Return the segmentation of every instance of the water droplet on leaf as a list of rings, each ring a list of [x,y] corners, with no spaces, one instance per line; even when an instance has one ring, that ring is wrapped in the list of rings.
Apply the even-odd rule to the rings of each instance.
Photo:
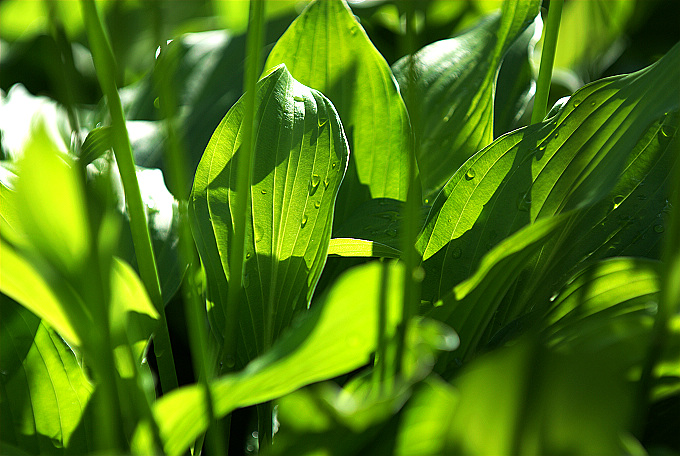
[[[665,230],[664,226],[660,224],[658,224],[653,227],[655,228],[653,228],[656,233],[663,233]]]
[[[263,189],[261,190],[261,194],[265,195],[266,193],[267,195],[267,190]]]
[[[526,191],[528,192],[520,193],[519,196],[518,205],[518,209],[521,211],[529,211],[532,202],[531,197],[530,190]]]
[[[447,122],[451,119],[450,118],[448,115],[443,117],[443,122]]]
[[[624,197],[620,195],[618,195],[614,197],[613,202],[614,206],[613,209],[615,209],[624,201]]]
[[[324,188],[327,189],[330,183],[330,181],[328,177],[328,175],[324,180]]]
[[[581,100],[579,99],[575,99],[574,102],[574,107],[580,106],[579,105],[581,102]]]
[[[313,195],[316,191],[319,185],[320,181],[320,176],[317,174],[313,174],[310,180],[309,185],[309,191],[310,195]]]
[[[321,204],[320,201],[317,201],[314,203],[314,207],[317,209],[319,209]]]
[[[465,176],[466,180],[470,180],[474,179],[475,175],[476,175],[475,171],[471,168],[466,172]]]
[[[455,247],[452,252],[451,254],[454,259],[457,259],[461,257],[462,255],[462,251],[460,247]]]
[[[305,227],[306,223],[307,225],[308,217],[305,215],[304,214],[301,220],[301,227]]]
[[[296,95],[293,97],[296,102],[303,102],[305,101],[304,97],[297,95]]]

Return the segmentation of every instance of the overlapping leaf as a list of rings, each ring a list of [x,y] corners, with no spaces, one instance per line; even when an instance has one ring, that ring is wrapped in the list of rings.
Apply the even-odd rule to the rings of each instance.
[[[252,362],[241,372],[221,377],[211,385],[216,416],[223,416],[235,409],[275,399],[308,384],[334,377],[358,368],[367,363],[376,346],[382,266],[377,262],[351,269],[337,281],[329,292],[277,341],[270,351]],[[163,397],[154,407],[167,455],[181,454],[208,425],[208,415],[205,407],[204,390],[197,384],[174,391]],[[399,320],[403,275],[403,269],[399,263],[392,263],[389,269],[389,280],[386,292],[387,314],[386,335],[392,335]]]
[[[92,450],[94,445],[88,423],[82,421],[93,389],[71,348],[48,326],[26,309],[13,302],[5,296],[0,296],[2,319],[0,370],[0,439],[3,443],[33,454],[82,454]]]
[[[320,91],[330,98],[340,114],[353,156],[337,204],[337,223],[342,222],[361,203],[372,198],[406,199],[408,153],[412,146],[408,114],[388,65],[372,43],[343,0],[317,0],[311,4],[292,24],[279,40],[267,59],[266,69],[284,62],[295,78],[304,84]]]
[[[425,261],[426,276],[424,290],[431,290],[426,299],[435,299],[470,275],[486,251],[498,242],[528,223],[577,207],[585,207],[596,203],[611,191],[629,159],[651,125],[664,117],[665,113],[678,108],[678,99],[667,95],[675,90],[680,73],[680,44],[657,63],[639,72],[596,82],[576,92],[568,103],[553,117],[539,124],[505,135],[469,159],[453,176],[437,199],[418,244]],[[665,142],[644,149],[654,154]]]
[[[243,118],[243,102],[239,101],[229,112],[216,131],[201,161],[195,178],[191,204],[193,231],[206,269],[209,296],[217,331],[222,330],[227,284],[244,288],[244,305],[239,312],[243,363],[263,352],[265,320],[271,318],[272,340],[290,323],[294,314],[307,307],[325,262],[331,232],[335,199],[347,165],[348,155],[347,143],[337,114],[330,101],[317,91],[307,88],[294,79],[284,66],[279,66],[258,83],[255,148],[248,224],[246,228],[246,252],[243,278],[233,277],[227,263],[233,234],[233,201],[235,176],[241,143],[239,133]]]
[[[503,13],[490,16],[468,32],[455,38],[441,41],[426,46],[415,54],[413,66],[407,56],[393,65],[393,70],[403,92],[409,108],[418,140],[417,156],[425,198],[432,198],[458,168],[473,154],[493,141],[494,95],[497,76],[504,54],[532,23],[539,12],[540,1],[503,2]],[[415,81],[409,82],[411,70]]]

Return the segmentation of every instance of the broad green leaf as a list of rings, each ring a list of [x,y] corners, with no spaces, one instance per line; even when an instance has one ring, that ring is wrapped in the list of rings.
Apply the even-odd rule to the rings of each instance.
[[[337,201],[337,225],[344,220],[364,201],[374,198],[406,199],[408,152],[412,146],[408,115],[389,67],[343,0],[317,0],[309,5],[282,36],[268,57],[265,68],[271,68],[284,62],[293,76],[302,83],[327,95],[338,111],[347,135],[352,156],[346,178]]]
[[[553,454],[612,454],[621,452],[620,435],[630,431],[632,425],[634,394],[632,386],[620,375],[619,366],[605,357],[585,351],[565,354],[544,348],[531,339],[524,339],[507,348],[488,353],[469,365],[453,383],[459,394],[459,400],[451,417],[444,450],[440,454],[493,455],[525,454],[530,455]],[[437,410],[438,404],[434,403],[430,406]]]
[[[83,454],[93,450],[92,431],[83,420],[93,389],[71,348],[51,329],[30,312],[4,296],[0,296],[0,304],[2,316],[1,328],[0,385],[0,440],[5,444],[12,445],[32,454]]]
[[[368,363],[376,346],[382,265],[375,262],[350,270],[337,281],[329,292],[311,307],[274,345],[272,349],[250,363],[243,371],[221,377],[211,384],[214,413],[221,417],[240,407],[248,406],[275,399],[312,383],[332,378],[356,369]],[[154,410],[164,443],[165,452],[170,455],[181,454],[208,425],[208,417],[205,408],[204,390],[197,384],[178,389],[164,396],[156,404]],[[391,337],[400,318],[403,270],[399,263],[391,263],[386,293],[387,313],[386,336]]]
[[[329,243],[328,255],[335,255],[343,257],[372,257],[395,258],[400,258],[402,253],[398,250],[384,244],[368,240],[349,238],[332,238]]]
[[[246,230],[246,251],[243,277],[232,277],[227,262],[233,235],[232,197],[241,141],[240,134],[244,105],[242,99],[231,109],[214,134],[199,165],[194,182],[191,200],[192,227],[205,268],[208,281],[208,295],[218,332],[222,330],[226,284],[245,288],[243,306],[239,312],[242,337],[240,355],[244,363],[263,352],[265,336],[263,330],[266,320],[270,318],[271,340],[275,339],[290,323],[295,313],[307,308],[325,261],[331,232],[335,199],[347,165],[348,153],[347,144],[339,118],[332,105],[322,94],[297,82],[283,65],[275,69],[258,83],[255,146],[252,181],[250,215]]]
[[[661,246],[671,205],[669,201],[672,168],[679,158],[677,152],[677,133],[678,113],[670,113],[658,121],[653,123],[640,139],[629,155],[620,178],[608,195],[573,219],[568,229],[561,233],[560,237],[547,244],[541,254],[525,272],[518,287],[523,290],[506,300],[494,319],[498,328],[522,313],[528,302],[533,307],[538,302],[546,303],[564,281],[586,265],[608,257],[621,256],[636,256],[660,260]]]
[[[36,266],[12,246],[4,237],[0,242],[0,291],[16,301],[44,320],[72,345],[81,346],[83,333],[92,329],[92,320],[87,309],[75,290],[62,280],[47,265]]]
[[[503,298],[526,264],[559,229],[563,228],[569,219],[569,215],[565,214],[560,216],[543,219],[520,230],[504,240],[483,257],[479,267],[471,277],[457,285],[439,301],[429,315],[452,326],[460,336],[460,347],[453,355],[460,361],[465,361],[474,354],[483,339],[485,329],[491,322]],[[448,368],[445,360],[442,364],[444,369]]]
[[[354,238],[365,239],[389,246],[400,251],[401,247],[400,242],[400,228],[403,222],[404,201],[386,198],[378,198],[369,200],[363,203],[352,212],[340,225],[335,227],[333,233],[334,237],[343,238]],[[420,213],[420,217],[416,222],[418,232],[423,226],[429,210],[428,206],[422,206]]]
[[[639,145],[651,125],[663,118],[666,112],[678,109],[679,101],[666,95],[677,89],[677,81],[680,77],[680,45],[676,45],[663,59],[652,66],[633,74],[602,80],[582,88],[552,117],[543,122],[505,135],[469,159],[456,173],[438,196],[418,245],[425,262],[426,277],[423,289],[430,294],[425,299],[435,299],[469,276],[488,249],[526,224],[578,207],[587,207],[599,201],[610,192],[618,180],[630,155]]]
[[[82,272],[89,249],[90,236],[83,183],[73,162],[51,139],[42,123],[37,123],[25,147],[19,166],[16,188],[17,192],[17,209],[22,230],[30,239],[42,256],[59,271],[68,276],[76,276]]]
[[[423,195],[427,198],[432,198],[460,166],[473,154],[493,141],[494,99],[496,80],[503,57],[507,51],[532,23],[539,12],[540,1],[524,1],[504,2],[502,12],[488,17],[471,30],[457,37],[428,45],[415,54],[413,64],[407,56],[394,64],[393,69],[407,103],[414,103],[409,109],[418,141],[417,156],[423,188]],[[410,82],[412,70],[414,81]]]

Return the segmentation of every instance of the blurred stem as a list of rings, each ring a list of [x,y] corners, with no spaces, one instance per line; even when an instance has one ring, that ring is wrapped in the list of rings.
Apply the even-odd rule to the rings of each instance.
[[[158,274],[144,207],[137,179],[134,160],[126,127],[124,114],[114,78],[116,71],[115,60],[111,46],[96,6],[93,0],[82,0],[83,12],[89,42],[99,83],[106,98],[111,118],[113,137],[113,148],[120,173],[129,214],[132,236],[141,278],[150,297],[161,317],[159,328],[155,336],[154,343],[162,390],[165,392],[178,387],[176,372],[172,352]]]
[[[416,126],[420,122],[413,111],[410,118],[413,134],[409,150],[408,164],[408,187],[407,200],[403,211],[402,234],[401,240],[405,272],[403,286],[402,319],[397,329],[395,368],[395,373],[402,374],[407,328],[410,320],[417,312],[418,298],[419,300],[420,271],[418,254],[415,248],[418,228],[417,224],[419,208],[421,203],[421,194],[417,173],[416,150],[418,142],[415,136]],[[407,91],[408,101],[407,106],[415,106],[415,60],[414,55],[416,34],[415,25],[415,5],[413,1],[408,1],[403,4],[406,9],[406,26],[405,45],[409,60],[409,85],[414,89]]]
[[[540,122],[545,116],[547,112],[547,106],[549,94],[556,48],[561,17],[564,0],[551,0],[549,5],[548,16],[545,26],[537,86],[531,120],[531,125]]]
[[[389,264],[385,259],[381,259],[381,266],[379,304],[377,340],[376,351],[373,374],[373,388],[378,394],[382,394],[386,379],[388,359],[387,358],[387,341],[385,337],[387,320],[387,289],[389,285]]]
[[[209,362],[209,349],[205,325],[201,323],[207,320],[205,304],[201,302],[195,280],[200,268],[200,262],[193,242],[186,208],[190,185],[185,172],[189,167],[182,139],[173,125],[177,115],[177,101],[173,84],[177,63],[176,55],[167,49],[167,42],[162,29],[162,19],[161,0],[155,0],[149,4],[153,7],[154,29],[157,42],[161,50],[154,73],[157,92],[167,138],[164,157],[168,167],[169,184],[175,191],[179,206],[179,243],[180,263],[187,268],[185,279],[182,286],[183,301],[195,377],[204,388],[211,430],[217,430],[213,407],[213,402],[209,383],[214,377],[215,366]],[[208,432],[208,443],[210,454],[225,454],[229,435],[228,428],[213,432]],[[196,441],[194,454],[200,453],[203,443],[203,436]]]
[[[263,403],[256,406],[258,422],[258,440],[259,452],[266,451],[266,448],[270,447],[272,443],[273,427],[273,413],[272,404],[270,401]]]

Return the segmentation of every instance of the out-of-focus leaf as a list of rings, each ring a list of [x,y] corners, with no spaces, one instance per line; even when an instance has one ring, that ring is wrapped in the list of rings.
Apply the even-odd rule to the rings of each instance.
[[[468,160],[451,179],[436,200],[418,244],[423,256],[426,275],[423,289],[428,300],[436,299],[471,274],[485,252],[498,242],[528,223],[577,207],[587,207],[599,201],[609,193],[618,180],[632,152],[639,146],[650,126],[664,117],[665,113],[678,109],[679,99],[666,95],[675,91],[680,74],[680,45],[676,45],[660,62],[636,73],[599,81],[581,89],[552,117],[543,122],[503,136]]]
[[[335,199],[347,166],[348,154],[347,143],[340,120],[331,103],[320,93],[297,82],[282,64],[264,78],[258,84],[254,156],[248,222],[246,228],[246,248],[243,277],[233,277],[229,270],[228,260],[233,233],[233,199],[241,140],[239,133],[243,119],[244,101],[239,101],[229,112],[215,132],[199,165],[194,182],[190,205],[192,227],[206,271],[211,312],[218,334],[223,329],[226,281],[232,286],[241,286],[244,290],[243,306],[239,312],[241,334],[239,354],[242,365],[262,353],[267,339],[274,340],[290,323],[295,313],[307,308],[325,262],[331,232]]]
[[[89,249],[90,236],[84,194],[84,185],[72,159],[59,149],[58,145],[53,142],[42,123],[38,123],[33,129],[22,156],[18,172],[16,202],[22,231],[28,236],[42,256],[61,272],[74,277],[82,272]]]
[[[426,46],[415,54],[413,66],[407,56],[393,65],[393,69],[407,103],[415,103],[409,110],[419,143],[417,156],[425,198],[432,198],[460,166],[473,154],[493,141],[494,97],[497,75],[504,55],[511,46],[533,22],[539,11],[540,1],[503,2],[503,12],[488,17],[472,30],[455,38],[441,41]],[[409,81],[412,66],[415,81]]]
[[[444,436],[446,443],[442,454],[488,455],[525,454],[611,454],[620,452],[620,435],[630,431],[632,425],[634,393],[631,386],[620,373],[616,364],[605,357],[585,351],[567,355],[543,348],[530,338],[508,348],[489,353],[472,363],[453,383],[459,394],[459,399],[449,423],[449,432]],[[432,407],[438,409],[436,402]]]
[[[372,198],[406,199],[408,153],[412,146],[408,114],[388,65],[374,46],[343,0],[318,0],[311,3],[282,36],[268,57],[265,68],[271,68],[284,62],[294,77],[302,83],[326,94],[337,109],[348,137],[352,157],[346,178],[336,204],[336,227],[343,221],[363,202]]]
[[[0,295],[0,311],[2,315],[0,349],[0,439],[5,444],[12,445],[32,454],[84,454],[95,449],[90,428],[86,430],[81,423],[93,389],[72,350],[55,332],[29,311],[13,302],[4,295]]]
[[[52,100],[43,96],[35,96],[28,92],[22,84],[16,84],[11,87],[6,96],[0,97],[0,131],[2,135],[2,159],[18,160],[23,154],[32,136],[37,124],[42,124],[44,133],[55,148],[64,152],[69,149],[63,138],[68,136],[68,122],[65,110]]]
[[[637,2],[628,0],[593,0],[587,1],[566,2],[561,18],[554,65],[559,68],[576,70],[587,82],[600,76],[603,71],[618,58],[623,49],[626,28],[633,18]]]
[[[340,277],[328,293],[311,307],[274,345],[272,349],[250,363],[243,371],[221,377],[211,384],[214,411],[217,416],[223,416],[235,409],[278,398],[308,384],[335,377],[358,368],[367,363],[376,346],[382,265],[376,262],[352,269]],[[201,432],[207,428],[208,422],[203,389],[198,384],[175,390],[158,401],[154,409],[164,443],[165,451],[170,455],[181,454]],[[389,268],[389,280],[386,292],[387,314],[386,336],[391,337],[400,318],[403,270],[399,263],[392,263]]]

